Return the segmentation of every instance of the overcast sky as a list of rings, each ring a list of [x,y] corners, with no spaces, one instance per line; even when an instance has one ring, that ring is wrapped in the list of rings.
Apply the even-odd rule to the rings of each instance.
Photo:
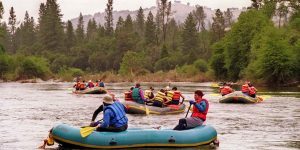
[[[107,0],[56,0],[60,6],[61,12],[63,15],[63,21],[74,18],[78,17],[81,11],[84,16],[89,14],[93,15],[97,12],[103,12],[106,7]],[[18,21],[22,21],[25,15],[26,9],[31,17],[32,15],[36,20],[38,17],[39,6],[41,2],[46,2],[46,0],[2,0],[4,7],[5,12],[4,17],[5,21],[7,22],[9,15],[9,11],[11,7],[14,7]],[[249,6],[251,4],[251,0],[181,0],[181,3],[186,4],[188,1],[192,6],[197,4],[215,9],[218,8],[225,10],[227,8],[231,7],[235,7],[240,8]],[[114,10],[137,10],[140,6],[143,8],[147,8],[156,5],[156,0],[114,0]],[[172,0],[173,4],[174,0]]]

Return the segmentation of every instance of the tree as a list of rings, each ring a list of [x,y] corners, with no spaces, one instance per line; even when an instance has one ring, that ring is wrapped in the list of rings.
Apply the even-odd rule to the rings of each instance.
[[[133,32],[133,22],[131,16],[128,14],[124,23],[124,27],[126,31],[130,33],[131,32]]]
[[[287,21],[288,8],[289,7],[285,6],[284,2],[280,2],[279,6],[276,13],[277,13],[277,14],[279,18],[278,26],[280,29],[281,25],[281,21],[283,17],[285,19],[283,23],[284,25]]]
[[[219,41],[213,45],[213,49],[214,49],[212,58],[210,60],[210,64],[211,68],[214,72],[215,78],[218,80],[223,80],[227,78],[227,70],[225,62],[224,52],[225,50],[223,41]]]
[[[113,9],[112,4],[113,6],[113,0],[108,0],[107,7],[105,10],[106,14],[105,19],[106,21],[104,25],[106,31],[106,35],[108,36],[112,36],[113,32],[113,12],[112,14]]]
[[[224,38],[225,32],[225,22],[223,14],[220,10],[221,9],[217,9],[216,14],[215,12],[215,17],[213,17],[212,29],[213,35],[213,41],[219,41],[223,36]]]
[[[13,53],[17,52],[16,51],[16,39],[15,35],[16,29],[16,17],[15,12],[13,7],[11,7],[10,12],[9,20],[8,24],[10,27],[10,29],[11,42],[10,51]]]
[[[155,40],[156,35],[155,30],[156,32],[156,27],[154,21],[153,14],[152,16],[151,10],[148,15],[147,20],[145,24],[145,43],[148,44],[155,44],[156,41]]]
[[[140,37],[143,37],[144,31],[144,27],[145,21],[144,17],[145,18],[143,9],[141,8],[143,7],[140,7],[136,16],[137,31],[139,33]]]
[[[232,19],[233,15],[230,9],[228,8],[226,9],[228,10],[224,12],[225,27],[231,27],[231,26],[233,22],[233,21]]]
[[[72,46],[74,46],[76,39],[74,32],[73,26],[71,21],[69,20],[68,19],[66,29],[65,44],[68,52],[70,52]]]
[[[230,31],[225,37],[224,39],[223,46],[225,50],[224,55],[225,53],[225,57],[226,67],[228,72],[228,76],[229,80],[235,81],[242,77],[246,67],[248,66],[250,57],[251,47],[251,43],[255,35],[261,32],[262,29],[267,26],[271,26],[272,25],[270,21],[261,11],[253,10],[248,10],[247,12],[243,12],[239,17],[239,21],[233,25]]]
[[[199,54],[198,51],[198,37],[197,33],[196,24],[193,16],[190,12],[184,23],[183,27],[182,36],[181,35],[182,41],[182,47],[183,53],[188,54],[189,57],[188,62],[189,63],[190,63],[194,62],[197,58]]]
[[[0,22],[3,17],[4,11],[3,5],[1,0],[0,3]]]
[[[118,19],[116,26],[115,33],[117,37],[119,33],[122,33],[120,32],[124,29],[124,25],[125,23],[122,17],[120,16]]]
[[[199,32],[205,30],[205,21],[206,15],[202,6],[196,6],[196,10],[193,11],[193,14],[197,22],[197,29]]]
[[[87,31],[86,36],[88,41],[91,41],[96,39],[97,27],[97,25],[95,19],[93,18],[94,19],[90,19],[87,25]]]
[[[124,56],[122,59],[121,67],[120,68],[119,73],[123,75],[134,75],[143,69],[144,64],[145,63],[144,58],[144,56],[142,54],[130,51],[128,51]]]
[[[248,75],[256,79],[261,79],[270,85],[282,85],[288,83],[297,77],[296,70],[296,57],[291,46],[287,37],[288,34],[283,30],[280,30],[274,27],[270,26],[265,28],[257,35],[253,41],[253,46],[252,52],[254,57],[252,62],[248,65]]]
[[[39,41],[42,46],[43,46],[44,50],[48,50],[52,51],[59,52],[63,49],[64,43],[63,44],[64,38],[63,23],[61,19],[62,18],[62,14],[60,13],[60,9],[58,4],[56,0],[47,0],[46,4],[41,3],[43,4],[40,5],[39,16]]]
[[[84,33],[84,23],[82,13],[80,13],[78,21],[77,28],[75,32],[76,32],[76,39],[77,43],[83,43],[84,41],[85,36]]]

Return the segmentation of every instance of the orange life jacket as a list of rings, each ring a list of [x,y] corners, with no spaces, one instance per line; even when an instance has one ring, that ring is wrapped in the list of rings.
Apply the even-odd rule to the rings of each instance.
[[[196,107],[197,106],[193,106],[193,110],[192,117],[196,117],[201,119],[205,121],[206,120],[206,116],[208,111],[209,105],[208,101],[205,99],[199,99],[195,101],[197,102],[195,103],[199,103],[198,104],[202,101],[205,101],[206,105],[206,108],[204,112],[200,112]]]
[[[85,89],[85,84],[84,83],[80,83],[80,89]]]
[[[230,93],[232,93],[232,89],[228,86],[226,86],[221,89],[221,93],[222,95],[226,95]]]
[[[243,86],[242,84],[242,89],[241,89],[243,93],[248,93],[249,92],[249,88],[248,84],[244,84]]]
[[[129,92],[124,92],[125,97],[125,101],[134,101],[132,97],[132,91],[127,91]]]
[[[174,91],[174,93],[172,99],[172,100],[176,100],[176,101],[180,100],[180,98],[181,92],[179,91]]]

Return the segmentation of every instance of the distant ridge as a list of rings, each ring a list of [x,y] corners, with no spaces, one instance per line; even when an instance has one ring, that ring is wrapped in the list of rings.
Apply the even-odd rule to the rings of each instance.
[[[188,4],[183,4],[179,2],[176,2],[172,4],[172,11],[173,13],[171,17],[175,18],[176,22],[181,23],[183,23],[189,13],[193,11],[196,7],[197,6],[191,6]],[[135,19],[137,12],[137,10],[133,11],[125,10],[121,10],[119,11],[113,11],[113,18],[114,26],[115,26],[120,16],[125,20],[128,14],[130,14],[133,20]],[[102,26],[105,22],[105,12],[99,12],[92,15],[83,15],[83,18],[85,27],[86,27],[89,20],[93,18],[94,18],[98,25],[100,23]],[[206,18],[205,22],[207,28],[212,22],[212,18],[214,15],[216,10],[211,10],[213,9],[204,6],[204,13],[205,11],[207,17]],[[236,20],[241,12],[246,10],[246,8],[241,9],[235,8],[230,8],[233,14],[233,20]],[[148,8],[144,8],[145,20],[149,12],[151,11],[154,16],[156,15],[157,9],[154,5],[153,7]],[[78,18],[79,17],[72,19],[71,18],[72,25],[73,23],[74,28],[77,28]]]

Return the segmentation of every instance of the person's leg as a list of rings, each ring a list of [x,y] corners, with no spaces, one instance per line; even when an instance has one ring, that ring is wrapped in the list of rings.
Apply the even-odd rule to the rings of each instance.
[[[101,132],[121,132],[127,130],[128,126],[127,124],[118,128],[114,127],[111,127],[111,126],[107,128],[103,128],[99,127],[95,130]]]
[[[186,129],[187,125],[186,119],[184,118],[183,118],[179,120],[179,124],[172,130],[182,130]]]

